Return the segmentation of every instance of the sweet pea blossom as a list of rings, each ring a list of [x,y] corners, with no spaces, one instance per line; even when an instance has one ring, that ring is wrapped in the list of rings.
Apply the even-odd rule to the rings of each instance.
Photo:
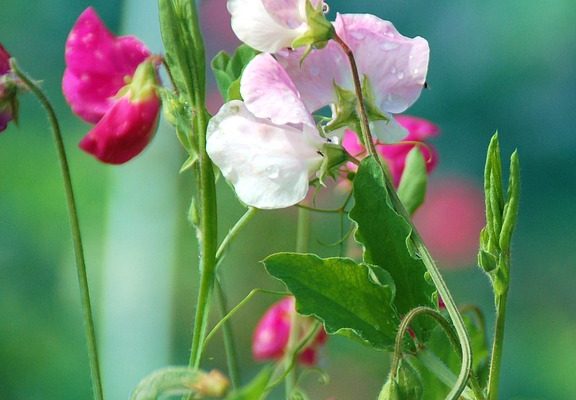
[[[295,312],[294,297],[288,297],[272,305],[266,312],[259,322],[253,334],[252,347],[252,351],[253,355],[256,360],[277,360],[282,358],[286,350],[290,336],[292,316]],[[299,362],[304,365],[312,366],[317,363],[317,356],[318,348],[325,343],[327,339],[327,334],[322,328],[316,336],[311,344],[299,354]],[[307,325],[308,320],[302,319],[303,325]]]
[[[118,164],[126,162],[140,153],[150,141],[156,129],[160,106],[159,96],[156,92],[157,78],[155,68],[156,60],[142,42],[131,36],[115,37],[106,27],[92,8],[88,8],[78,18],[67,39],[65,56],[66,68],[63,79],[63,92],[74,113],[86,121],[97,124],[80,143],[80,147],[105,163]]]
[[[291,46],[294,40],[308,32],[309,27],[307,23],[306,4],[309,0],[228,0],[227,5],[228,10],[231,15],[231,27],[239,39],[253,48],[260,51],[272,53]],[[312,5],[316,7],[321,0],[313,0]]]
[[[7,127],[8,123],[16,117],[17,109],[18,106],[16,94],[17,90],[17,86],[12,73],[9,61],[11,57],[4,47],[0,43],[0,132],[4,131]]]
[[[410,151],[417,145],[426,161],[427,172],[431,172],[435,167],[437,163],[437,154],[434,148],[430,145],[425,143],[426,140],[437,135],[439,131],[438,127],[431,122],[424,119],[406,115],[399,115],[395,117],[399,124],[409,132],[408,136],[404,140],[408,143],[388,144],[382,143],[375,138],[374,141],[376,149],[382,156],[389,166],[392,177],[396,186],[398,185],[405,167],[406,159]],[[349,154],[358,159],[364,158],[367,154],[366,150],[359,140],[357,134],[350,130],[346,130],[342,142],[343,147]],[[350,172],[355,172],[357,167],[354,163],[348,162],[345,168]],[[427,144],[425,146],[417,143]]]
[[[360,77],[364,79],[367,86],[368,99],[385,118],[372,120],[372,132],[383,142],[397,142],[407,135],[407,131],[394,121],[393,114],[403,112],[417,100],[425,84],[429,57],[429,49],[427,41],[421,37],[409,38],[400,34],[391,23],[369,14],[338,14],[334,26],[337,35],[349,46],[356,60]],[[336,105],[338,100],[336,87],[352,92],[354,88],[350,66],[346,54],[336,42],[331,41],[324,48],[314,50],[302,60],[303,50],[296,51],[282,50],[275,55],[276,60],[282,65],[297,89],[303,102],[309,110],[313,112],[328,105]]]
[[[253,59],[246,67],[241,80],[241,92],[246,102],[237,100],[226,103],[210,121],[207,130],[207,152],[211,159],[220,169],[225,178],[232,184],[240,200],[248,205],[263,209],[284,208],[295,204],[304,199],[308,191],[309,181],[319,170],[327,153],[323,150],[331,142],[320,135],[310,113],[300,99],[297,91],[282,67],[268,54],[261,54]],[[259,93],[267,93],[267,101],[263,101]]]

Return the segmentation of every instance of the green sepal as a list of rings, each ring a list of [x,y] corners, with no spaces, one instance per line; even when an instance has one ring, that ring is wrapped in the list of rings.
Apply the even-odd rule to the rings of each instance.
[[[268,388],[274,369],[270,367],[266,367],[260,371],[247,385],[232,392],[226,397],[226,400],[260,400],[264,399],[269,391]]]
[[[236,50],[232,56],[223,51],[219,52],[213,59],[211,63],[211,67],[220,93],[226,102],[233,100],[241,100],[240,90],[240,80],[243,70],[250,60],[256,56],[259,52],[248,46],[242,43]]]
[[[269,274],[282,281],[296,298],[296,309],[301,314],[315,317],[322,321],[328,334],[338,334],[356,339],[375,348],[391,350],[394,345],[396,332],[400,319],[393,304],[395,289],[393,280],[387,272],[377,267],[358,263],[346,258],[329,258],[323,259],[313,254],[279,253],[267,257],[263,262]]]
[[[348,160],[348,154],[342,146],[331,143],[327,143],[322,147],[321,152],[323,156],[322,162],[318,172],[318,179],[320,184],[324,185],[324,181],[326,177],[335,177],[339,173],[338,168],[339,166]]]
[[[305,54],[307,54],[314,48],[319,49],[325,47],[329,40],[331,40],[334,36],[335,31],[333,25],[325,16],[322,1],[318,2],[318,5],[315,9],[310,0],[307,0],[305,10],[308,29],[305,33],[293,40],[291,44],[292,48],[307,47]]]
[[[376,105],[376,101],[372,87],[367,76],[364,75],[362,83],[362,91],[366,110],[369,121],[376,121],[380,120],[389,121],[388,116],[381,111]]]
[[[480,249],[478,255],[478,263],[481,268],[486,272],[490,272],[494,271],[497,267],[498,263],[498,260],[496,256],[484,250]]]
[[[224,376],[219,373],[212,372],[208,373],[200,370],[187,367],[166,367],[150,374],[141,381],[134,390],[130,398],[132,400],[154,400],[171,396],[190,396],[191,399],[199,399],[207,397],[221,397],[225,395],[229,386],[229,382]]]
[[[426,161],[422,153],[418,147],[414,147],[407,155],[405,167],[403,172],[397,192],[399,197],[407,211],[411,216],[422,205],[425,199],[428,177],[427,179]]]
[[[353,183],[353,189],[355,204],[350,213],[350,218],[356,222],[358,227],[355,239],[364,247],[364,263],[374,265],[385,270],[391,275],[396,286],[396,295],[393,302],[401,316],[419,306],[437,307],[433,301],[434,286],[426,279],[426,269],[423,262],[407,244],[412,233],[410,224],[393,209],[387,189],[383,172],[377,160],[370,156],[364,159],[361,163]],[[433,326],[429,319],[414,320],[413,328],[421,340],[425,339],[428,330]]]
[[[335,83],[333,83],[337,101],[334,106],[334,115],[329,124],[324,127],[326,132],[330,132],[343,127],[355,127],[359,122],[356,111],[357,105],[357,98],[354,92],[341,87]]]

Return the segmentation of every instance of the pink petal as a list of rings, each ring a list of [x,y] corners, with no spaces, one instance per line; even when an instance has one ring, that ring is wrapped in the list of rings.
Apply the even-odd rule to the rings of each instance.
[[[330,42],[325,48],[313,51],[301,62],[304,49],[294,50],[285,50],[276,54],[277,61],[283,66],[301,95],[302,100],[310,111],[315,111],[325,106],[336,102],[335,83],[347,89],[353,89],[348,61],[343,52],[337,44]]]
[[[10,67],[9,60],[11,57],[10,55],[0,42],[0,75],[3,75],[10,71]]]
[[[269,54],[262,53],[251,60],[244,70],[241,80],[241,94],[249,111],[257,117],[268,119],[273,123],[278,125],[291,124],[306,124],[310,126],[315,126],[312,116],[302,101],[299,93],[294,84],[282,66]]]
[[[266,312],[256,327],[254,333],[252,341],[252,349],[253,355],[256,360],[276,359],[281,358],[289,339],[291,324],[291,315],[294,311],[294,303],[293,298],[288,297],[272,305]]]
[[[405,140],[413,140],[420,141],[428,139],[430,137],[436,136],[439,132],[439,127],[435,124],[425,119],[404,114],[402,115],[396,115],[395,118],[398,123],[408,130],[409,134]]]
[[[279,24],[291,29],[296,29],[307,20],[304,12],[303,14],[305,1],[301,0],[261,0],[264,7],[273,19]]]
[[[377,105],[381,111],[393,113],[400,113],[413,104],[419,96],[425,82],[428,67],[429,51],[428,44],[425,39],[418,37],[411,39],[400,34],[391,23],[369,14],[338,14],[334,25],[337,33],[351,48],[355,56],[360,75],[367,75],[377,101]]]
[[[155,132],[158,120],[160,108],[160,99],[155,95],[144,102],[134,103],[123,97],[116,101],[94,128],[82,139],[79,146],[85,151],[93,155],[102,162],[113,164],[121,164],[138,155],[150,141]]]
[[[63,91],[66,98],[71,105],[75,113],[89,122],[96,122],[111,105],[109,98],[115,95],[126,83],[126,79],[130,78],[139,64],[149,57],[150,53],[143,43],[134,37],[130,36],[115,37],[106,27],[92,8],[87,8],[78,18],[67,39],[65,55],[66,69],[63,80]]]

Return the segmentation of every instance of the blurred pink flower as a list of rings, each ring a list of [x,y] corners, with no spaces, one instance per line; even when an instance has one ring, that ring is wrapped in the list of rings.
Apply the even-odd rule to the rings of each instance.
[[[0,42],[0,133],[6,129],[9,122],[17,117],[17,106],[18,108],[16,93],[17,95],[17,86],[11,70],[9,61],[11,56],[6,50]]]
[[[287,297],[272,305],[266,312],[259,322],[254,332],[252,343],[252,349],[253,355],[256,360],[277,360],[283,357],[289,339],[291,327],[291,316],[295,312],[294,297]],[[322,328],[311,345],[302,352],[299,357],[299,362],[305,365],[311,366],[317,364],[317,354],[318,348],[326,342],[328,336]]]
[[[441,266],[448,268],[458,268],[470,265],[475,262],[478,246],[480,232],[485,223],[483,191],[471,182],[461,178],[452,178],[432,181],[430,185],[425,202],[415,214],[414,221],[431,253]]]
[[[426,139],[436,136],[439,132],[438,126],[424,119],[405,115],[398,115],[394,117],[398,123],[408,131],[408,135],[404,140],[405,144],[400,143],[396,144],[383,144],[374,137],[374,141],[377,150],[388,163],[395,185],[398,185],[405,167],[406,158],[409,152],[417,145],[426,160],[427,171],[430,172],[436,167],[438,157],[436,150],[430,145],[425,143]],[[359,159],[366,157],[366,150],[359,140],[357,134],[350,130],[346,130],[342,142],[343,146],[349,154]],[[350,162],[346,164],[346,169],[350,172],[356,172],[357,166]],[[417,144],[422,143],[426,145]]]
[[[143,43],[133,36],[115,37],[106,27],[92,8],[87,8],[78,18],[67,39],[65,56],[66,68],[63,79],[63,92],[73,111],[85,121],[97,124],[80,143],[80,147],[105,163],[118,164],[126,162],[140,153],[150,141],[155,131],[160,108],[160,101],[156,91],[157,79],[156,69],[157,57],[152,56]]]

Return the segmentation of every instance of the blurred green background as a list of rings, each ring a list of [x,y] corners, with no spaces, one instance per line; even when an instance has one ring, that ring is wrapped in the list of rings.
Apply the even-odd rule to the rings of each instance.
[[[513,270],[505,344],[501,399],[563,400],[576,398],[576,229],[576,137],[573,120],[576,116],[576,3],[572,0],[455,2],[355,0],[329,2],[333,12],[370,12],[392,21],[402,34],[427,38],[431,48],[429,87],[409,113],[430,119],[440,126],[443,134],[433,141],[440,154],[440,163],[432,178],[431,189],[445,182],[465,182],[467,187],[480,188],[485,150],[492,132],[499,130],[504,155],[519,148],[523,177],[520,221],[514,241]],[[79,202],[104,369],[105,389],[109,399],[127,398],[131,389],[146,373],[168,364],[183,364],[187,360],[197,276],[194,234],[184,219],[194,177],[176,174],[183,157],[172,131],[163,125],[150,147],[141,157],[122,167],[103,166],[79,151],[76,144],[88,128],[69,112],[60,90],[65,37],[77,16],[92,4],[113,31],[140,35],[154,52],[161,52],[154,1],[3,0],[0,15],[0,40],[27,73],[40,81],[57,108],[65,134]],[[21,122],[0,135],[0,288],[0,399],[90,399],[89,373],[61,180],[53,145],[44,114],[29,94],[21,98]],[[260,213],[235,245],[222,270],[231,305],[243,298],[253,286],[278,289],[279,285],[266,276],[258,261],[273,251],[293,249],[295,210]],[[323,352],[321,366],[332,376],[329,385],[320,385],[314,373],[305,377],[315,398],[374,399],[387,371],[388,356],[335,337]],[[492,326],[492,307],[488,281],[473,266],[473,254],[469,254],[444,272],[458,302],[480,304]],[[204,0],[201,5],[209,55],[222,48],[232,49],[237,45],[229,28],[223,0]],[[245,380],[254,375],[258,367],[250,358],[250,334],[261,313],[275,298],[261,297],[234,319]],[[325,256],[336,251],[321,244],[338,239],[338,218],[314,216],[313,248]],[[220,184],[221,233],[243,213],[226,185]],[[225,369],[219,338],[207,351],[206,366]],[[438,237],[455,228],[448,217],[437,219]]]

